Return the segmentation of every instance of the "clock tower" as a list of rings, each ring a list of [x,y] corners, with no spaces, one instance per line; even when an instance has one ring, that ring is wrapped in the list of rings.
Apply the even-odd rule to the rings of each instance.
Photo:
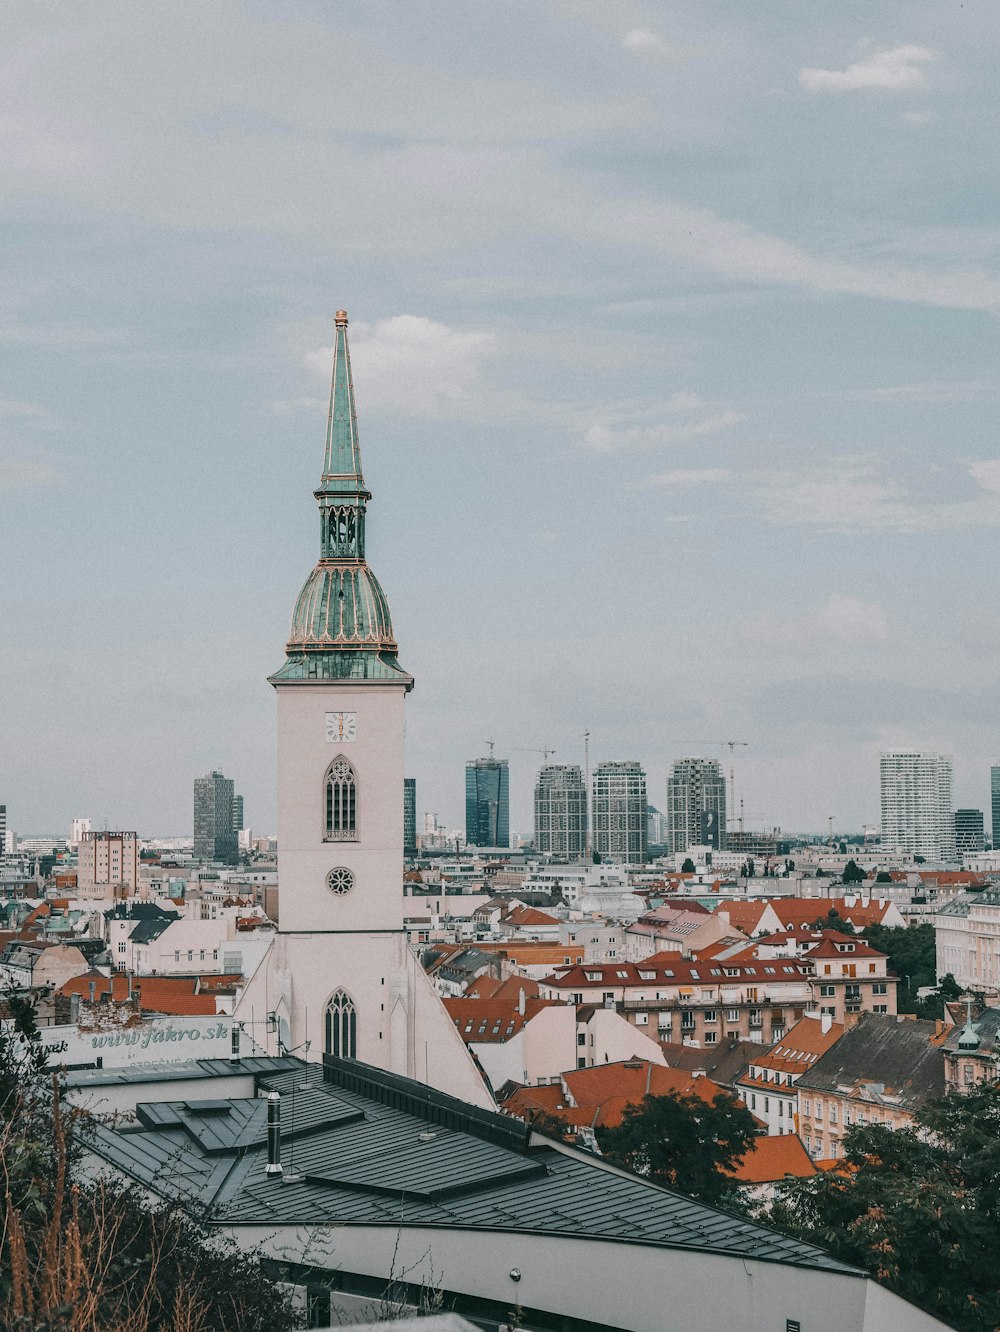
[[[371,497],[363,478],[348,344],[346,311],[337,311],[331,392],[322,475],[315,496],[319,512],[319,559],[300,592],[293,613],[284,664],[269,678],[278,696],[278,828],[279,928],[267,960],[246,986],[236,1013],[259,1045],[319,1059],[324,1052],[357,1059],[420,1079],[479,1105],[493,1105],[477,1069],[407,941],[404,928],[403,855],[403,702],[415,682],[399,664],[386,595],[365,560],[366,510]]]

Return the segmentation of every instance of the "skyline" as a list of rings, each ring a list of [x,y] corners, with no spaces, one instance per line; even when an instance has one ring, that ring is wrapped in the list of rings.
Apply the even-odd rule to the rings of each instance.
[[[3,64],[10,90],[0,388],[4,736],[0,796],[17,831],[54,831],[82,812],[121,828],[186,830],[193,777],[217,767],[237,780],[252,826],[274,828],[275,705],[265,677],[279,665],[295,595],[312,562],[333,310],[350,310],[361,444],[370,488],[369,558],[389,598],[403,666],[417,678],[407,709],[407,773],[417,778],[418,806],[461,828],[463,766],[493,738],[511,765],[511,826],[528,829],[536,763],[516,746],[554,747],[554,762],[582,764],[582,731],[591,730],[591,763],[636,758],[647,771],[650,803],[663,810],[669,764],[721,739],[749,740],[735,763],[749,822],[799,830],[879,822],[879,753],[903,745],[955,755],[955,805],[987,809],[1000,630],[990,610],[1000,491],[993,336],[1000,299],[992,177],[980,149],[997,131],[985,4],[967,3],[959,17],[925,6],[888,4],[878,14],[806,16],[779,2],[767,16],[679,3],[667,17],[633,4],[516,5],[508,26],[461,6],[412,6],[403,20],[370,7],[346,18],[307,2],[293,21],[223,0],[189,28],[171,5],[140,15],[124,4],[51,11],[15,1]]]

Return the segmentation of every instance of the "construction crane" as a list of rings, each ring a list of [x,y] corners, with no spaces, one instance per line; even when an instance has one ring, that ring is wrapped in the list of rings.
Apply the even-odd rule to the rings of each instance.
[[[489,748],[489,758],[492,762],[494,755],[495,740],[489,739],[484,742]]]
[[[547,762],[548,757],[556,753],[555,748],[539,747],[512,747],[512,752],[526,752],[541,753],[543,756],[543,762]]]

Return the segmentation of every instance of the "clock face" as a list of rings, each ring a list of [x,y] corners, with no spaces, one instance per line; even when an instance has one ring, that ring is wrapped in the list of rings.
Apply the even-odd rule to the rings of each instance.
[[[357,714],[352,712],[328,712],[325,719],[326,727],[326,738],[328,742],[343,743],[353,743],[357,737]]]

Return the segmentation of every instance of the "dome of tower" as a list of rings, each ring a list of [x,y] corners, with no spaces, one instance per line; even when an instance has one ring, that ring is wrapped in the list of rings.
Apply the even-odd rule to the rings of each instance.
[[[388,603],[378,580],[365,564],[345,565],[321,560],[312,572],[301,590],[293,613],[287,651],[292,652],[303,649],[348,649],[355,648],[396,651]]]

